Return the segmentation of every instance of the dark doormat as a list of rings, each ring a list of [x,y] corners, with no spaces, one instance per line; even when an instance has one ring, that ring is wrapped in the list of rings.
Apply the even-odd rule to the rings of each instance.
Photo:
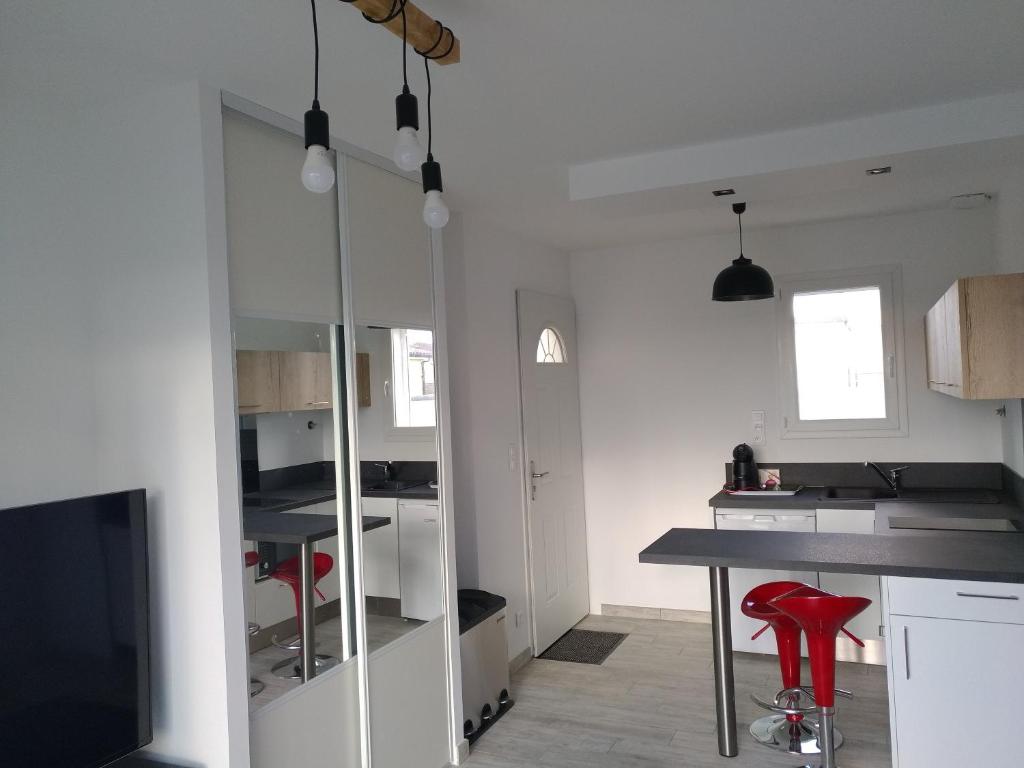
[[[549,660],[601,665],[608,657],[623,641],[628,635],[624,633],[573,629],[564,635],[545,651],[539,658]]]

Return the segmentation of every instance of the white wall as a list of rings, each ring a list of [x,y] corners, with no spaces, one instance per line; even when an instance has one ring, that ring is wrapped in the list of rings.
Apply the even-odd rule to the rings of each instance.
[[[725,235],[575,254],[571,257],[572,291],[578,310],[581,392],[592,611],[603,603],[707,610],[706,569],[639,565],[637,553],[672,526],[708,527],[713,522],[707,500],[723,485],[723,467],[736,443],[750,442],[750,411],[765,410],[769,416],[767,444],[756,448],[758,458],[779,461],[1001,461],[1000,421],[991,402],[964,402],[926,390],[923,314],[957,276],[995,271],[992,209],[965,212],[939,211],[748,232],[746,254],[776,275],[877,264],[902,263],[910,435],[905,438],[779,440],[777,343],[774,327],[774,302],[714,303],[709,296],[715,275],[737,255],[737,236]]]
[[[568,296],[569,286],[568,256],[563,252],[532,244],[481,221],[456,215],[445,229],[446,306],[450,347],[452,431],[454,461],[458,579],[460,587],[478,587],[507,597],[510,659],[529,647],[526,557],[525,553],[523,480],[519,465],[522,450],[518,368],[515,292],[519,287]],[[516,627],[516,614],[523,618]]]
[[[149,502],[153,651],[154,752],[213,768],[248,764],[241,567],[238,557],[237,459],[235,450],[218,99],[216,93],[185,83],[125,92],[119,101],[82,107],[5,94],[4,158],[2,267],[3,359],[20,363],[5,366],[0,402],[5,439],[0,470],[1,506],[123,488],[146,487]]]
[[[322,461],[333,459],[333,416],[331,410],[287,412],[256,415],[259,467],[261,471]],[[316,424],[312,431],[307,427],[310,420]]]
[[[1024,272],[1024,166],[1018,166],[1010,171],[996,199],[996,241],[1000,272]],[[1020,475],[1024,476],[1024,414],[1022,410],[1022,401],[1018,399],[1006,402],[1007,413],[1003,428],[1004,463]]]

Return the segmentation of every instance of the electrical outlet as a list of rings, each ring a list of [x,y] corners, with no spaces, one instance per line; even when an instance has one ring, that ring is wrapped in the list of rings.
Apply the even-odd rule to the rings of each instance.
[[[774,468],[759,468],[759,482],[763,487],[769,479],[774,479],[779,486],[782,482],[781,477],[781,470]]]
[[[762,445],[766,442],[765,411],[751,411],[752,438],[752,444],[757,445]]]

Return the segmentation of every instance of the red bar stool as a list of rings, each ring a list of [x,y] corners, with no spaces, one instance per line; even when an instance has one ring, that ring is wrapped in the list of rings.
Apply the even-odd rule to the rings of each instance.
[[[818,710],[822,768],[835,768],[834,718],[836,693],[850,697],[849,693],[835,689],[835,672],[836,638],[846,623],[866,609],[871,603],[870,599],[854,596],[838,596],[808,587],[802,587],[770,600],[771,604],[798,624],[807,637],[814,695]]]
[[[296,608],[296,618],[299,625],[299,636],[295,643],[285,645],[276,642],[276,637],[272,639],[275,645],[288,650],[297,650],[302,648],[301,625],[302,602],[300,566],[298,556],[281,562],[269,576],[274,579],[289,585],[293,591]],[[333,569],[334,561],[329,554],[318,552],[313,554],[313,578],[314,590],[321,601],[326,601],[325,596],[315,585]],[[294,656],[286,659],[274,665],[271,670],[277,676],[289,679],[301,679],[301,656]],[[318,674],[338,664],[340,660],[333,656],[316,654],[316,670]]]
[[[741,602],[741,612],[748,617],[767,622],[754,636],[753,640],[770,628],[774,631],[778,652],[783,687],[774,698],[774,706],[751,695],[755,703],[777,713],[760,718],[752,723],[749,730],[754,739],[761,744],[794,754],[816,754],[820,752],[817,723],[805,719],[800,703],[802,697],[808,695],[801,685],[801,627],[769,601],[798,589],[812,590],[816,589],[795,581],[779,581],[762,584],[750,590]],[[842,735],[836,731],[837,748],[842,742]],[[779,709],[792,711],[780,713]]]
[[[249,694],[251,698],[258,695],[265,689],[265,684],[254,677],[250,677],[249,686]],[[245,568],[250,568],[259,564],[260,557],[257,551],[246,551],[243,556]],[[247,622],[248,633],[250,637],[255,635],[259,632],[261,628],[259,624],[252,622]]]

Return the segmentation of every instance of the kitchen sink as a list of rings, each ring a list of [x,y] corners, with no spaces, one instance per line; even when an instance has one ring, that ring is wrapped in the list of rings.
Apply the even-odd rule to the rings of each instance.
[[[883,489],[867,487],[847,487],[831,486],[825,488],[822,494],[822,498],[841,500],[865,500],[896,499],[899,495],[896,491],[888,489]]]

